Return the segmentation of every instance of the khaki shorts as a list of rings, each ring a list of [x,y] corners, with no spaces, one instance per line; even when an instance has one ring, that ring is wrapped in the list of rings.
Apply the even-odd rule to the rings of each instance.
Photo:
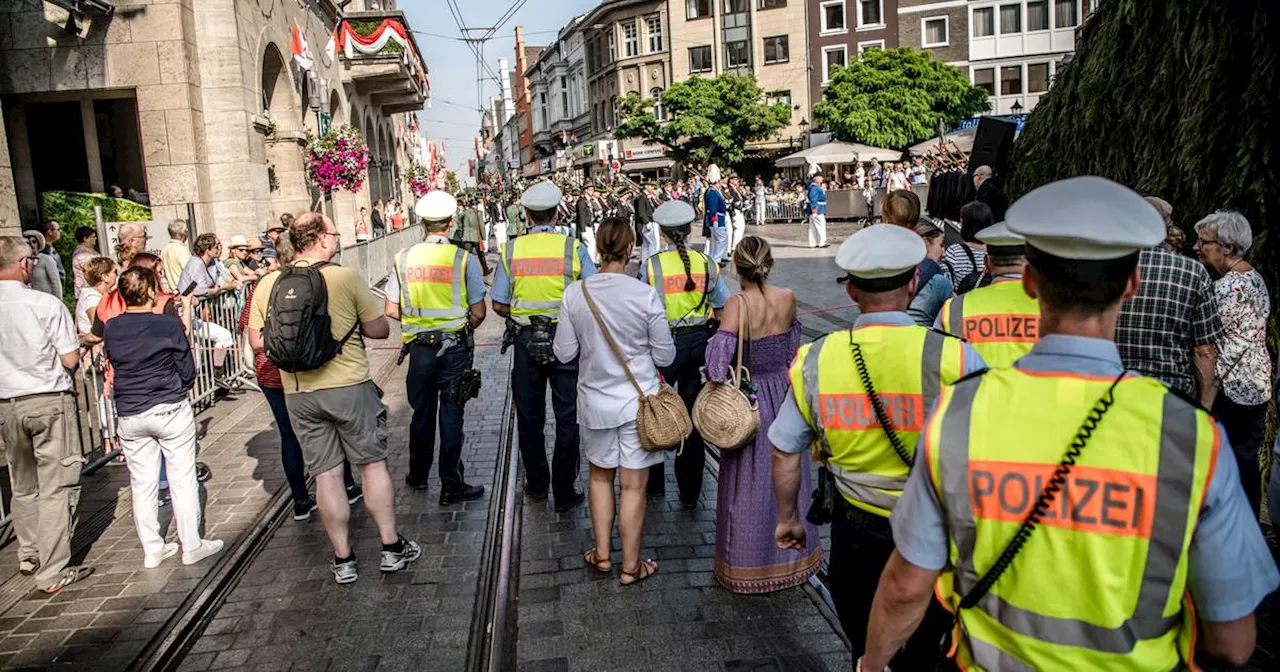
[[[382,392],[371,380],[353,386],[285,394],[289,418],[301,445],[303,456],[309,471],[315,476],[342,465],[344,458],[357,466],[378,462],[386,459],[388,453],[387,408],[381,401]]]

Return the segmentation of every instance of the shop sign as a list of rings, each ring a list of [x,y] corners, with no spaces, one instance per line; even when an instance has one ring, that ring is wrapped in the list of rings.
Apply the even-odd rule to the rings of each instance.
[[[632,161],[664,157],[669,149],[667,146],[655,146],[648,145],[635,148],[627,149],[623,150],[623,158],[628,161]]]

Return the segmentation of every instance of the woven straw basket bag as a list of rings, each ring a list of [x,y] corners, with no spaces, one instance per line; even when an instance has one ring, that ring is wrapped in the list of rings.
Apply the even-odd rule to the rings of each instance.
[[[693,409],[693,422],[704,440],[722,450],[736,450],[748,443],[757,433],[760,423],[758,405],[741,389],[744,382],[750,382],[750,372],[742,364],[744,345],[750,324],[749,305],[745,297],[741,297],[741,316],[739,322],[736,364],[728,383],[707,382],[696,399]]]
[[[582,291],[587,304],[596,322],[639,397],[636,421],[637,433],[643,449],[650,452],[669,450],[679,447],[692,433],[693,425],[683,401],[673,388],[665,382],[661,382],[657,392],[647,396],[630,370],[618,346],[605,324],[587,288],[587,283],[582,281]]]

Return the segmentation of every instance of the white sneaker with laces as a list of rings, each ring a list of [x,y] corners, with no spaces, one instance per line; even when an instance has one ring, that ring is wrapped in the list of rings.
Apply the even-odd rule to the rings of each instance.
[[[219,553],[223,548],[224,542],[220,540],[211,540],[205,539],[196,548],[188,550],[184,550],[182,561],[184,565],[190,565],[195,564],[204,559]]]
[[[172,557],[177,554],[180,546],[176,543],[165,543],[161,551],[154,554],[149,553],[145,555],[144,562],[145,569],[155,569],[166,559]]]
[[[331,562],[331,569],[334,575],[336,583],[341,584],[348,584],[354,582],[358,579],[357,564],[353,555],[351,558],[344,562],[339,562],[335,560]]]

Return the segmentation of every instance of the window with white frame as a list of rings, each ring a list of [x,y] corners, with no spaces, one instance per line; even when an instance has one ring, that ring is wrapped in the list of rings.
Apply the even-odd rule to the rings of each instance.
[[[1000,90],[1002,96],[1017,95],[1022,94],[1023,90],[1022,86],[1023,82],[1021,65],[1014,65],[1000,67]]]
[[[713,70],[711,46],[698,46],[689,48],[689,70],[692,73],[709,72]]]
[[[832,47],[826,47],[822,49],[823,84],[828,83],[831,79],[832,73],[835,68],[846,65],[847,53],[847,47],[843,45]]]
[[[650,53],[655,53],[663,50],[663,39],[660,15],[646,17],[646,26],[648,33],[648,47]]]
[[[608,63],[611,63],[617,60],[616,52],[615,33],[611,28],[608,33],[608,45],[607,49],[608,53]]]
[[[1032,63],[1027,65],[1027,93],[1032,94],[1043,93],[1048,90],[1050,81],[1050,66],[1048,62],[1042,63]]]
[[[789,60],[789,39],[787,35],[767,37],[764,38],[764,62],[767,64],[785,62]]]
[[[686,18],[690,20],[712,16],[714,12],[714,0],[687,0],[686,5]]]
[[[661,96],[664,91],[660,88],[653,88],[650,92],[650,97],[653,102],[653,112],[654,118],[658,121],[665,121],[666,118],[664,109],[661,103]]]
[[[567,77],[561,75],[560,79],[561,99],[561,103],[564,117],[568,118],[572,116],[570,107],[568,81]]]
[[[542,130],[546,130],[549,126],[548,120],[547,99],[546,93],[539,93],[539,107]]]
[[[1079,0],[1055,0],[1055,27],[1060,29],[1063,28],[1074,27],[1078,25],[1078,12]]]
[[[612,129],[618,122],[618,99],[616,95],[610,98],[609,109],[606,110],[607,120],[607,128]]]
[[[732,14],[747,13],[749,10],[749,5],[748,0],[723,0],[723,4],[724,14]]]
[[[757,4],[757,8],[763,10],[768,9],[781,8],[787,6],[787,0],[758,0]]]
[[[637,22],[633,20],[622,24],[624,40],[625,57],[633,57],[639,55],[639,38]]]
[[[883,50],[885,47],[885,40],[873,40],[875,41],[860,42],[857,44],[859,57],[865,52],[869,50],[879,49]]]
[[[938,17],[929,17],[922,19],[922,47],[927,48],[948,46],[949,42],[949,17],[945,16]]]
[[[973,69],[973,83],[975,87],[982,89],[987,92],[988,96],[995,96],[994,68]]]
[[[884,21],[883,14],[883,0],[857,0],[858,19],[857,23],[858,27],[862,27],[883,25]]]
[[[766,105],[773,106],[782,104],[786,105],[788,109],[791,109],[792,102],[790,90],[781,90],[779,91],[773,91],[766,94]]]
[[[1009,34],[1021,33],[1021,22],[1022,4],[1006,4],[1000,6],[1000,32],[1002,35]]]
[[[845,0],[830,0],[821,4],[820,19],[820,33],[830,33],[843,32],[847,30],[847,26],[845,12]]]
[[[983,7],[974,9],[971,16],[972,34],[973,38],[990,37],[995,34],[995,11],[994,7]]]
[[[725,67],[729,69],[750,67],[751,63],[750,56],[750,41],[741,41],[727,42],[725,45]]]
[[[1048,0],[1029,0],[1026,4],[1026,30],[1030,32],[1048,30],[1050,26],[1049,19]]]

